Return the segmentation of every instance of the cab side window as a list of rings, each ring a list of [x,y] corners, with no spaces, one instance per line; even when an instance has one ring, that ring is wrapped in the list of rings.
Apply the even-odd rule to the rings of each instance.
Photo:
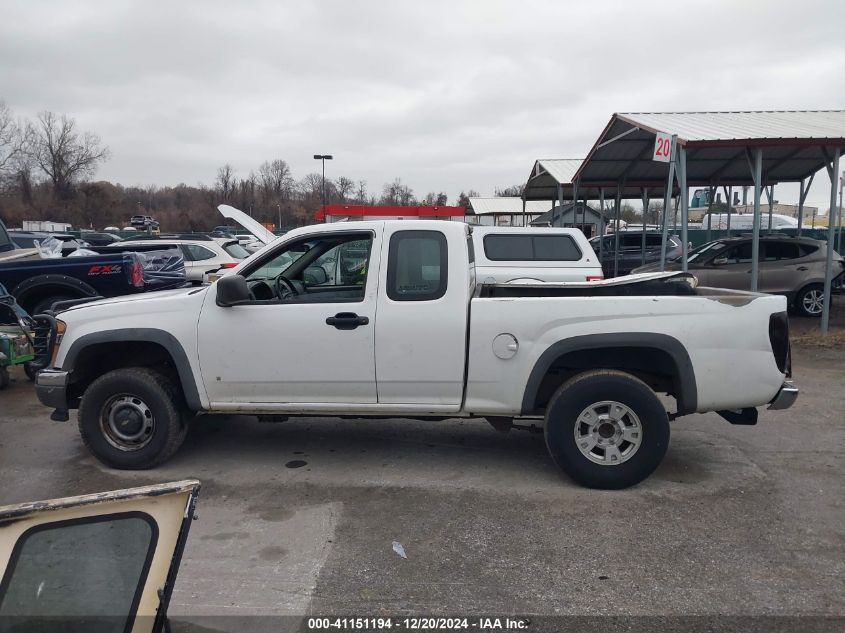
[[[387,288],[387,296],[394,301],[429,301],[441,298],[446,293],[448,276],[447,243],[445,235],[438,231],[422,231],[409,230],[395,232],[390,239],[388,259]]]

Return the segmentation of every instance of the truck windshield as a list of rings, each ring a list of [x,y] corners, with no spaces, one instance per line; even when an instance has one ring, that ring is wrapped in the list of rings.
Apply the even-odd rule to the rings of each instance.
[[[9,251],[14,249],[15,247],[12,243],[7,231],[2,221],[0,221],[0,252],[4,252]]]

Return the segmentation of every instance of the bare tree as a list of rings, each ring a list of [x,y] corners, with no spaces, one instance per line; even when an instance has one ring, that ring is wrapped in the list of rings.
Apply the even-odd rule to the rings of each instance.
[[[447,204],[448,200],[447,194],[443,192],[435,193],[437,192],[430,192],[422,199],[421,203],[424,205],[433,206],[444,206]]]
[[[496,188],[494,196],[498,197],[521,197],[523,193],[525,188],[525,183],[514,185],[508,187],[502,188]]]
[[[336,190],[341,202],[347,202],[347,199],[354,189],[355,185],[353,180],[344,176],[340,176],[335,183]]]
[[[236,188],[235,171],[233,167],[228,163],[218,169],[215,185],[217,191],[221,199],[226,202],[231,201]]]
[[[411,206],[417,203],[412,190],[409,186],[403,184],[400,178],[396,178],[393,182],[386,183],[383,188],[383,193],[380,202],[381,204],[395,206]]]
[[[367,182],[364,180],[359,180],[357,190],[355,196],[355,201],[360,204],[366,204],[368,200],[367,186]]]
[[[260,165],[258,172],[258,180],[264,205],[268,206],[288,201],[292,196],[295,186],[295,182],[292,176],[290,168],[286,161],[279,159],[271,161],[266,161]]]
[[[4,102],[0,100],[0,185],[4,181],[13,179],[21,169],[28,161],[31,142],[31,128],[20,124],[15,120],[12,112]]]
[[[77,132],[75,120],[65,115],[60,116],[48,111],[40,112],[34,127],[30,128],[33,142],[32,154],[37,165],[52,181],[54,191],[59,197],[68,198],[72,194],[74,183],[81,179],[94,173],[98,165],[109,157],[109,149],[102,145],[100,138],[91,132]]]
[[[479,193],[471,188],[470,190],[465,193],[464,191],[461,191],[458,197],[457,206],[460,206],[466,208],[470,206],[469,198],[475,197],[479,197]]]

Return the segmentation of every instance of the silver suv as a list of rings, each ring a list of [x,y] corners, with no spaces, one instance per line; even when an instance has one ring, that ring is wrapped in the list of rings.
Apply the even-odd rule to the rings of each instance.
[[[812,238],[767,235],[760,238],[758,290],[762,292],[785,295],[796,312],[805,316],[816,317],[821,316],[823,301],[823,289],[827,243]],[[746,290],[750,290],[752,263],[752,240],[750,235],[713,241],[694,249],[689,255],[689,271],[697,277],[701,286]],[[834,250],[833,257],[834,288],[838,288],[841,284],[845,270],[845,260]],[[634,273],[659,270],[659,263],[644,266],[634,269]],[[681,261],[668,262],[665,270],[681,270]]]

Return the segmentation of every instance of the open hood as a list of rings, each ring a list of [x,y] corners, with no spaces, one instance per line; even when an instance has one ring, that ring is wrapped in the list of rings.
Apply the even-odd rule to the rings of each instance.
[[[229,205],[221,204],[217,208],[225,218],[233,220],[239,224],[259,241],[266,245],[273,241],[278,237],[244,212]]]

